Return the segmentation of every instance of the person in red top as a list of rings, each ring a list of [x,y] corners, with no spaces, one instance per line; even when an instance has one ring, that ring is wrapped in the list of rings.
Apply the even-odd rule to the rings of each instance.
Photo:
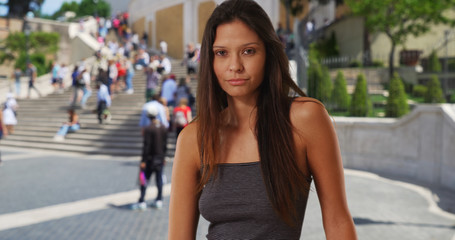
[[[192,120],[192,114],[191,109],[188,105],[188,99],[184,98],[182,98],[179,102],[178,106],[174,108],[173,113],[174,126],[175,126],[177,137],[186,125]]]
[[[125,24],[128,25],[129,13],[125,11],[123,14],[123,19]]]
[[[122,84],[126,86],[125,81],[126,74],[125,59],[122,57],[121,57],[117,60],[115,65],[116,65],[118,71],[117,80],[113,85],[114,85],[113,88],[115,92],[117,92],[123,87]]]

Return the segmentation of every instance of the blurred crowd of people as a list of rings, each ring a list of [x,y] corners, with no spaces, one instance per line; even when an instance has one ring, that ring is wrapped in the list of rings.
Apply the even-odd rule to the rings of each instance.
[[[151,51],[147,45],[148,37],[146,33],[140,36],[128,27],[128,13],[121,13],[110,19],[97,18],[98,26],[98,32],[96,38],[101,44],[100,50],[96,52],[94,58],[83,59],[72,66],[56,61],[52,65],[50,72],[50,83],[55,94],[68,94],[67,120],[62,123],[53,138],[54,141],[64,141],[68,133],[73,133],[84,127],[80,117],[78,111],[89,109],[97,116],[99,124],[109,123],[113,117],[110,111],[115,98],[119,94],[131,94],[135,93],[133,78],[135,74],[142,72],[145,79],[145,95],[139,124],[143,138],[143,151],[140,167],[140,197],[137,204],[132,204],[133,209],[145,209],[147,206],[144,199],[146,188],[152,174],[154,172],[158,194],[152,206],[158,208],[162,206],[161,190],[165,181],[162,170],[165,163],[165,155],[167,143],[167,133],[174,132],[178,135],[193,119],[192,109],[195,102],[195,98],[188,84],[195,78],[199,62],[199,46],[188,42],[181,65],[186,67],[186,75],[178,78],[172,71],[171,60],[167,57],[168,47],[166,41],[160,40],[158,50]],[[16,112],[18,105],[14,98],[14,91],[16,96],[21,96],[20,88],[22,72],[17,68],[12,75],[15,80],[15,92],[11,87],[0,118],[0,136],[14,133],[14,127],[17,123]],[[25,75],[29,78],[28,99],[33,89],[41,97],[41,92],[35,85],[37,77],[36,70],[32,63],[28,63]],[[109,32],[114,32],[116,37],[108,36]],[[89,101],[91,97],[96,97],[96,101]],[[161,139],[159,143],[150,139]],[[64,80],[71,75],[71,81]],[[64,91],[70,87],[72,91]],[[67,86],[70,81],[72,86]]]

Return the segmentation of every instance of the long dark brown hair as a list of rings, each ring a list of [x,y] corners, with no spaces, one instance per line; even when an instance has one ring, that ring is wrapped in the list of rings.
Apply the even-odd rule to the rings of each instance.
[[[309,184],[306,177],[299,169],[295,160],[295,153],[293,137],[293,128],[289,116],[293,95],[306,96],[292,80],[289,73],[289,61],[284,51],[284,47],[276,34],[272,24],[265,11],[255,2],[251,0],[229,0],[216,7],[206,25],[202,40],[200,62],[200,72],[197,96],[197,118],[199,123],[198,142],[201,153],[202,172],[199,187],[200,191],[210,178],[216,175],[220,143],[220,134],[219,130],[222,125],[222,111],[228,106],[226,94],[218,83],[213,66],[214,55],[212,47],[216,37],[216,30],[219,25],[237,20],[242,21],[260,37],[266,47],[266,58],[264,79],[261,85],[257,103],[257,121],[255,127],[255,132],[258,143],[262,173],[268,196],[275,210],[284,221],[293,226],[296,220],[296,202],[302,194],[306,194],[309,188]]]

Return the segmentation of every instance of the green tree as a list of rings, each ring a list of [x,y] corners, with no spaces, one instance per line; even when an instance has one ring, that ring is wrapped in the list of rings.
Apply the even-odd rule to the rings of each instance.
[[[29,37],[29,52],[30,60],[38,69],[38,74],[43,74],[47,69],[44,56],[47,54],[55,54],[58,50],[59,34],[54,32],[50,33],[40,32],[32,32]],[[15,66],[25,70],[26,60],[26,48],[26,38],[23,32],[19,32],[9,34],[9,35],[3,43],[3,47],[7,50],[0,54],[0,65],[6,60],[15,61]]]
[[[321,58],[334,57],[340,56],[339,55],[339,47],[337,43],[336,36],[334,31],[331,32],[330,38],[326,39],[322,39],[318,41],[316,47],[318,50],[321,56]]]
[[[83,16],[92,15],[90,16],[97,15],[103,17],[110,17],[110,13],[111,11],[110,6],[106,1],[102,0],[82,0],[79,6],[79,11],[77,12],[77,16]]]
[[[331,109],[338,111],[347,111],[349,106],[349,96],[347,90],[347,85],[346,80],[342,71],[338,71],[337,74],[331,96],[330,104],[329,105]]]
[[[427,91],[424,98],[424,102],[427,103],[444,103],[445,101],[444,96],[442,91],[440,82],[437,76],[438,75],[432,75],[430,80],[427,84]]]
[[[441,64],[437,55],[436,51],[433,50],[429,56],[428,63],[428,70],[431,72],[441,72],[442,69]]]
[[[455,24],[455,20],[448,18],[445,14],[445,10],[452,9],[455,5],[455,0],[440,0],[436,1],[420,0],[345,0],[354,15],[361,16],[365,18],[365,25],[369,32],[373,33],[378,32],[385,33],[391,43],[391,48],[389,54],[389,76],[392,77],[394,70],[394,57],[396,46],[404,44],[409,36],[412,35],[416,37],[429,31],[433,24]]]
[[[77,2],[73,1],[71,2],[64,2],[58,11],[57,11],[52,15],[52,19],[56,19],[61,16],[66,12],[71,11],[69,12],[73,12],[77,14],[79,11],[79,5]]]
[[[328,103],[330,99],[333,86],[332,81],[329,70],[327,66],[322,65],[321,67],[322,73],[322,77],[320,85],[321,96],[320,100],[324,103]]]
[[[44,1],[45,0],[8,0],[6,5],[8,6],[8,16],[11,17],[23,18],[29,11],[34,11],[39,12],[39,9]]]
[[[371,103],[368,94],[367,86],[367,82],[365,77],[363,74],[359,74],[357,78],[355,89],[353,94],[349,111],[350,116],[364,117],[368,115],[370,111],[371,107]]]
[[[58,18],[58,17],[63,15],[66,11],[71,11],[76,13],[76,17],[91,16],[97,15],[101,17],[110,17],[111,12],[111,8],[109,3],[104,0],[82,0],[79,5],[76,1],[63,3],[60,9],[52,15],[53,20]]]
[[[321,94],[321,84],[323,77],[323,71],[320,62],[319,63],[318,53],[314,46],[314,44],[313,43],[310,47],[309,54],[309,58],[308,79],[308,94],[309,96],[320,100],[322,99]]]
[[[400,117],[408,113],[409,111],[409,107],[407,101],[407,97],[404,89],[404,85],[397,73],[394,73],[394,75],[390,82],[389,89],[389,95],[387,99],[387,103],[385,111],[386,111],[386,116],[389,117]]]
[[[320,84],[322,80],[323,76],[322,69],[318,61],[310,61],[310,65],[308,71],[308,94],[309,96],[317,99],[321,99],[320,90]]]
[[[319,53],[316,49],[314,44],[310,45],[309,58],[310,65],[308,71],[308,95],[321,101],[327,103],[330,99],[332,88],[332,82],[329,71],[327,67],[320,64],[319,57]]]

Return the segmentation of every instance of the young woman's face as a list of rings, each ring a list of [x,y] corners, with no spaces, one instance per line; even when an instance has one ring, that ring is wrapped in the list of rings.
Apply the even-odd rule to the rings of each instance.
[[[264,69],[266,57],[266,52],[264,44],[257,34],[240,20],[234,20],[233,22],[222,24],[217,27],[215,40],[213,44],[214,58],[213,66],[218,82],[223,90],[229,95],[233,97],[247,97],[256,94],[258,89],[264,78]]]

